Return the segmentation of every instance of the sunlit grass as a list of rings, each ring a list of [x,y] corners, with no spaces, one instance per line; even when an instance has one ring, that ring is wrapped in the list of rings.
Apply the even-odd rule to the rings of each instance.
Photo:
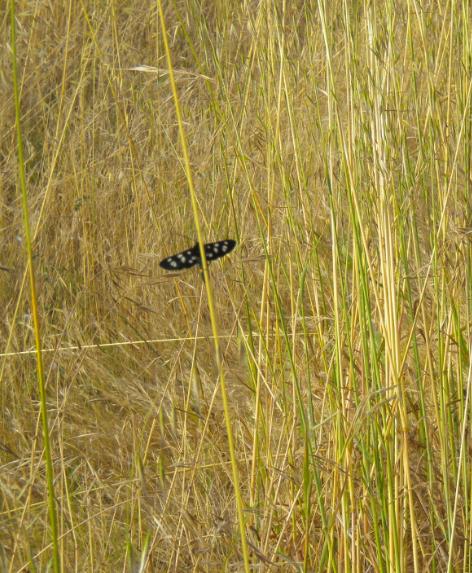
[[[470,359],[472,298],[470,194],[471,90],[470,16],[468,3],[319,3],[164,4],[171,59],[182,117],[177,115],[156,5],[75,3],[45,7],[27,2],[17,9],[17,42],[26,178],[45,372],[61,563],[64,571],[243,571],[245,539],[250,570],[317,571],[470,571],[471,565]],[[53,557],[34,353],[34,333],[26,285],[22,213],[16,186],[17,156],[10,53],[3,53],[1,157],[2,243],[0,292],[3,314],[1,371],[1,467],[0,570],[45,570]],[[168,276],[157,266],[160,259],[195,243],[197,233],[188,179],[195,185],[195,204],[203,241],[237,238],[238,249],[209,268],[210,294],[197,271]],[[188,144],[188,160],[182,150],[181,129]],[[234,453],[229,446],[227,428],[233,428]]]

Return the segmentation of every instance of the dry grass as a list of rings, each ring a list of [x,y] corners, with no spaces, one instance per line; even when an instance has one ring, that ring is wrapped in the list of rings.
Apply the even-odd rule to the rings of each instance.
[[[237,238],[239,248],[210,271],[244,513],[239,516],[205,284],[195,270],[170,277],[158,268],[159,259],[194,243],[196,232],[156,3],[17,2],[17,50],[26,177],[45,372],[61,566],[66,572],[165,571],[471,571],[472,505],[470,410],[472,324],[471,113],[472,68],[471,17],[468,2],[384,2],[198,3],[193,0],[164,3],[169,42],[204,239]],[[0,570],[10,572],[47,571],[53,555],[35,354],[34,344],[18,174],[11,51],[3,46],[0,82],[0,177],[1,303]],[[245,529],[250,559],[245,563],[239,527]],[[9,18],[3,18],[3,38],[9,37]]]

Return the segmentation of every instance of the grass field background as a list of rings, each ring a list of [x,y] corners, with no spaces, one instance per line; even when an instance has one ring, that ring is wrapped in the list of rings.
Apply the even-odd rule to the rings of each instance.
[[[16,2],[16,52],[19,104],[15,109],[11,23],[8,9],[3,13],[0,85],[0,306],[2,310],[0,372],[0,571],[174,572],[193,571],[468,572],[472,570],[471,314],[472,310],[471,113],[472,80],[471,9],[468,2],[358,1],[203,2],[178,0],[164,3],[166,35],[158,2]],[[210,290],[197,270],[167,274],[157,266],[161,259],[195,244],[197,214],[203,240],[237,239],[237,250],[209,268]],[[23,167],[31,233],[32,274],[29,270],[18,170]],[[37,376],[37,347],[42,347],[45,393]],[[45,444],[40,409],[47,410],[50,445]],[[18,154],[16,118],[22,134],[24,159]],[[35,278],[38,326],[30,286]]]

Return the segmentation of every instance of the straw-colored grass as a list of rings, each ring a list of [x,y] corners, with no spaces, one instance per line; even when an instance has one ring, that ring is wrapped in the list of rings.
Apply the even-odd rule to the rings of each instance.
[[[16,60],[10,43],[1,51],[0,102],[0,306],[2,310],[0,372],[0,570],[7,572],[61,570],[69,572],[295,571],[314,572],[470,572],[472,568],[471,348],[472,340],[472,75],[471,14],[468,2],[325,2],[163,2],[165,28],[156,2],[38,2],[16,1]],[[236,238],[238,249],[209,268],[209,288],[196,270],[166,275],[158,260],[195,243],[199,218],[202,241]],[[39,322],[34,321],[19,174],[24,169]],[[25,157],[18,153],[13,61],[19,71],[19,121]],[[38,386],[37,346],[42,347],[46,390]],[[51,504],[56,509],[58,563],[54,564],[54,531]],[[10,38],[10,20],[5,10],[2,38]],[[50,455],[41,429],[45,419],[49,428]],[[163,29],[170,49],[166,57]]]

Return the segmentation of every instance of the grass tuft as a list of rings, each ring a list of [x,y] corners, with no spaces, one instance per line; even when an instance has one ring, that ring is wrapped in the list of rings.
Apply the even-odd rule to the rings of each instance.
[[[23,3],[16,15],[16,38],[2,54],[0,133],[0,303],[2,310],[0,362],[0,571],[62,570],[67,571],[331,571],[471,571],[471,366],[472,314],[471,125],[472,68],[469,4],[453,2],[434,5],[336,2],[199,3],[190,1],[169,3]],[[204,270],[205,281],[193,269],[178,275],[163,273],[158,262],[196,242],[237,239],[236,251]],[[19,166],[22,198],[15,192]]]

